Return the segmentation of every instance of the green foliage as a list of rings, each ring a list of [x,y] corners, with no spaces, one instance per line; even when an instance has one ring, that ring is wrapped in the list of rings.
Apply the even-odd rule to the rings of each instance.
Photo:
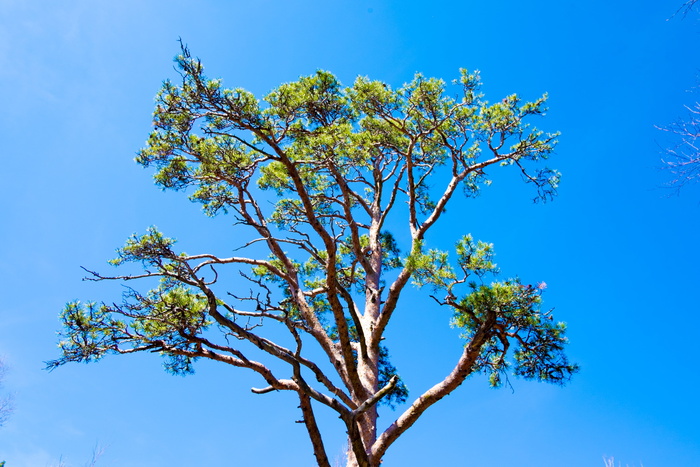
[[[494,273],[498,272],[496,265],[493,261],[493,245],[485,243],[481,241],[474,243],[473,238],[470,234],[465,236],[456,244],[457,262],[464,273],[471,273],[481,277],[488,273]]]
[[[434,249],[429,250],[427,253],[422,253],[422,243],[417,243],[412,253],[406,260],[406,267],[413,272],[412,277],[414,284],[420,287],[429,284],[436,288],[441,288],[446,287],[448,282],[454,280],[456,276],[448,259],[448,253]]]
[[[489,373],[489,381],[493,387],[501,386],[506,371],[512,366],[507,359],[510,353],[515,361],[513,372],[516,376],[561,384],[569,379],[579,366],[569,363],[564,353],[566,325],[562,322],[554,323],[550,312],[541,312],[541,294],[545,286],[524,285],[516,278],[488,285],[467,279],[474,275],[480,282],[487,273],[497,274],[498,270],[493,262],[493,245],[479,241],[475,243],[471,235],[467,235],[456,244],[457,261],[460,271],[459,276],[452,267],[446,252],[431,250],[426,254],[416,252],[408,257],[407,266],[414,269],[413,279],[417,286],[430,285],[434,291],[444,290],[447,295],[440,303],[451,307],[454,312],[453,325],[463,330],[462,337],[471,343],[476,332],[489,323],[490,333],[474,369]],[[469,292],[459,297],[457,289],[466,284]],[[511,349],[511,343],[515,343],[515,351]]]
[[[523,103],[514,93],[493,105],[481,99],[479,74],[460,69],[460,102],[447,95],[445,81],[419,75],[396,91],[384,83],[360,77],[347,89],[329,72],[321,71],[274,89],[260,101],[242,88],[225,89],[220,81],[205,78],[202,65],[185,50],[175,59],[184,76],[180,86],[166,80],[157,96],[154,117],[155,129],[136,159],[139,164],[156,167],[155,182],[164,189],[182,190],[193,187],[189,198],[202,204],[207,215],[233,211],[241,223],[251,225],[265,236],[269,224],[303,237],[315,223],[345,232],[354,230],[347,217],[366,214],[377,200],[383,200],[378,183],[396,178],[394,193],[409,190],[418,212],[427,217],[435,213],[437,200],[429,182],[437,167],[450,164],[452,172],[464,170],[461,182],[467,195],[474,195],[489,182],[478,160],[483,151],[492,152],[501,165],[517,165],[546,199],[557,185],[558,174],[545,168],[530,175],[522,164],[547,158],[554,146],[556,134],[544,134],[523,121],[527,116],[544,114],[546,97]],[[196,284],[187,261],[172,250],[174,242],[152,226],[145,235],[130,237],[111,263],[139,262],[158,269],[167,290],[158,289],[143,296],[134,293],[129,297],[137,302],[125,305],[129,313],[139,312],[128,329],[119,321],[110,321],[110,312],[124,313],[124,307],[70,303],[62,314],[70,339],[62,348],[69,359],[96,359],[130,338],[138,348],[160,338],[171,345],[177,331],[196,316],[201,330],[206,307],[191,301],[198,295],[172,284]],[[364,292],[368,259],[373,254],[368,233],[338,236],[333,266],[329,266],[329,252],[309,244],[310,255],[302,262],[285,262],[273,252],[268,266],[256,265],[252,271],[254,280],[280,284],[283,296],[279,307],[288,318],[304,321],[285,281],[275,271],[301,276],[305,288],[324,290],[329,267],[335,269],[339,285],[359,293]],[[423,239],[416,239],[407,258],[402,260],[394,236],[384,229],[378,238],[383,270],[407,268],[415,284],[451,290],[459,274],[480,276],[495,271],[491,246],[467,236],[458,242],[456,266],[450,263],[447,252],[431,249],[424,252]],[[514,300],[516,287],[510,282],[472,291],[470,309],[485,301]],[[255,189],[271,190],[278,198],[270,215],[260,219],[261,207],[254,205]],[[319,318],[332,309],[326,292],[310,296],[309,304]],[[537,371],[531,352],[515,354],[527,377]],[[548,328],[540,334],[553,342],[563,331]],[[455,318],[469,329],[467,315]],[[245,139],[244,132],[252,132],[253,139]]]
[[[64,357],[62,360],[49,362],[48,367],[53,368],[67,361],[77,361],[88,362],[101,359],[106,353],[128,353],[140,350],[160,350],[167,359],[165,365],[166,370],[179,374],[191,373],[193,358],[188,355],[196,346],[190,339],[201,334],[212,322],[206,312],[209,305],[204,297],[182,286],[165,284],[143,295],[132,290],[127,293],[123,305],[101,305],[76,301],[67,304],[61,315],[65,329],[59,346]]]
[[[379,373],[379,386],[384,387],[394,375],[398,376],[397,369],[391,364],[390,359],[389,350],[384,346],[380,346]],[[386,397],[379,402],[380,405],[386,405],[393,409],[398,405],[405,403],[407,400],[409,393],[408,389],[404,382],[399,376],[398,380],[394,388],[390,391]]]
[[[477,330],[488,320],[494,320],[494,331],[481,353],[476,369],[490,373],[490,381],[493,386],[501,386],[502,377],[511,365],[507,359],[513,341],[516,347],[512,354],[515,361],[513,371],[517,376],[560,384],[568,380],[572,374],[578,371],[578,366],[569,363],[563,351],[567,340],[564,335],[567,326],[563,322],[554,323],[550,312],[541,312],[541,288],[522,284],[517,278],[501,282],[494,282],[489,285],[473,283],[469,284],[470,292],[460,299],[455,299],[452,304],[454,311],[454,325],[464,330],[463,337],[469,341]]]
[[[518,165],[525,174],[523,162],[545,159],[553,150],[556,134],[543,134],[522,121],[526,116],[544,114],[546,97],[523,104],[515,94],[494,105],[481,100],[479,76],[461,69],[462,103],[445,96],[446,87],[444,81],[416,75],[413,81],[396,91],[383,83],[360,77],[350,88],[343,88],[333,74],[323,71],[277,88],[264,98],[266,109],[249,93],[241,89],[223,90],[220,81],[207,79],[199,62],[185,54],[176,59],[184,74],[182,87],[166,82],[158,96],[154,120],[156,128],[136,160],[143,166],[156,166],[155,182],[163,188],[182,189],[195,186],[191,199],[201,203],[209,215],[235,208],[254,179],[263,190],[272,190],[280,197],[271,219],[285,228],[306,222],[305,212],[297,199],[283,196],[300,194],[299,180],[312,200],[314,209],[321,214],[334,211],[333,200],[343,196],[333,174],[337,172],[351,182],[362,170],[373,170],[380,155],[391,161],[388,151],[410,154],[415,171],[417,206],[423,214],[431,213],[435,205],[428,180],[435,167],[451,161],[463,166],[476,162],[481,150],[499,151],[511,143],[509,153],[499,162],[509,165]],[[526,180],[536,184],[543,198],[551,196],[558,182],[558,173],[547,168],[525,176]],[[475,195],[488,180],[483,170],[469,171],[462,181],[466,194]],[[290,176],[289,168],[272,148],[264,149],[264,143],[275,143],[294,164],[296,180]],[[349,200],[355,208],[361,200],[369,204],[372,200],[356,191],[357,199]],[[243,139],[238,131],[251,131],[255,137],[252,141]],[[419,142],[409,134],[421,134]],[[201,136],[192,133],[198,128],[203,132]]]
[[[251,241],[232,246],[244,256],[188,255],[174,250],[175,241],[154,228],[128,239],[110,264],[141,263],[144,273],[112,277],[91,273],[93,280],[159,279],[158,286],[143,294],[129,288],[121,304],[70,302],[62,312],[61,358],[48,363],[50,369],[70,361],[95,361],[109,353],[158,352],[166,357],[166,370],[180,374],[191,372],[196,358],[207,358],[256,371],[272,389],[298,391],[302,410],[308,410],[309,399],[337,411],[350,433],[373,436],[366,428],[375,424],[379,403],[394,407],[407,401],[409,391],[391,362],[384,333],[407,283],[445,294],[435,302],[452,310],[454,323],[479,356],[460,359],[443,393],[417,397],[405,423],[391,425],[387,430],[405,430],[431,404],[449,393],[474,371],[489,372],[492,385],[499,386],[508,367],[524,378],[563,383],[577,370],[563,355],[565,327],[540,310],[542,290],[515,279],[484,284],[485,275],[497,273],[492,245],[466,235],[457,241],[454,254],[429,247],[432,229],[461,188],[464,195],[475,196],[490,183],[488,172],[500,166],[516,168],[544,201],[554,194],[560,175],[539,164],[553,152],[557,137],[532,127],[528,120],[545,112],[546,95],[530,103],[513,94],[494,104],[482,99],[479,74],[463,70],[452,84],[419,75],[397,89],[361,76],[348,88],[325,70],[279,86],[260,100],[241,88],[230,89],[204,75],[202,66],[185,47],[176,60],[183,80],[178,85],[166,80],[156,99],[153,131],[135,161],[155,170],[155,183],[162,188],[186,192],[210,216],[229,212]],[[287,363],[290,375],[279,377],[265,363],[249,358],[241,342],[268,358]],[[289,348],[262,336],[260,326],[276,326],[288,332]],[[309,343],[322,353],[331,375],[307,357]],[[375,439],[367,439],[352,448],[355,456],[365,456]],[[219,274],[231,267],[241,280],[223,282]],[[311,438],[316,436],[312,414],[304,413]],[[379,457],[392,441],[382,441]],[[400,223],[391,212],[406,216]],[[394,441],[396,433],[381,439]]]
[[[156,227],[150,227],[145,235],[140,236],[134,235],[126,241],[125,246],[117,250],[118,257],[108,262],[116,267],[126,262],[142,262],[146,265],[151,265],[155,266],[163,264],[163,259],[173,259],[175,256],[171,247],[175,242],[175,240],[165,237],[158,231]]]
[[[406,260],[406,267],[414,272],[412,276],[415,286],[431,285],[435,290],[451,288],[456,282],[457,275],[450,262],[448,253],[433,249],[429,250],[428,253],[422,253],[422,243],[416,243],[414,251]],[[493,256],[493,245],[479,241],[475,244],[471,235],[466,235],[456,243],[457,263],[465,277],[473,274],[481,278],[487,273],[494,273],[498,270],[492,260]]]

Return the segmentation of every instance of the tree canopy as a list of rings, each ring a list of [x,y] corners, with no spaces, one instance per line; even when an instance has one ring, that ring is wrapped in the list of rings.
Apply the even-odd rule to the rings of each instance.
[[[50,369],[69,362],[89,362],[110,354],[159,351],[171,373],[191,373],[196,360],[204,358],[257,372],[266,386],[253,392],[289,391],[296,394],[318,466],[330,466],[314,411],[323,406],[337,413],[349,438],[348,465],[378,466],[387,449],[433,404],[456,389],[470,374],[487,373],[493,386],[501,385],[507,372],[529,379],[562,384],[578,369],[564,355],[565,327],[542,308],[543,285],[524,284],[517,278],[499,279],[492,246],[465,233],[456,236],[454,252],[431,248],[430,235],[455,197],[475,197],[489,182],[488,171],[504,165],[521,172],[524,181],[534,186],[538,200],[553,197],[560,175],[541,164],[553,151],[557,135],[538,131],[528,120],[544,113],[546,97],[524,103],[515,93],[493,104],[482,99],[479,74],[462,70],[452,85],[420,75],[398,89],[361,77],[347,88],[325,70],[280,86],[259,100],[245,89],[225,89],[220,80],[206,78],[201,63],[185,47],[176,59],[182,81],[166,81],[158,95],[153,119],[155,127],[136,162],[154,169],[157,186],[184,192],[210,216],[226,213],[235,219],[231,248],[237,255],[224,257],[208,253],[189,254],[176,249],[176,241],[153,227],[128,239],[111,262],[114,266],[141,265],[142,271],[112,276],[89,270],[92,280],[140,281],[148,290],[128,289],[121,303],[71,302],[62,311],[61,357],[47,364]],[[384,336],[394,314],[416,312],[400,297],[411,283],[432,297],[436,306],[448,309],[466,344],[451,373],[422,394],[410,395],[392,362]],[[399,409],[396,419],[380,433],[376,421],[381,404]]]

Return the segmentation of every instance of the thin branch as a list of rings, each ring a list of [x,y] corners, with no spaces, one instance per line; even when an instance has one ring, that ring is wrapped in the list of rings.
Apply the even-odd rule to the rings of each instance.
[[[694,7],[698,0],[689,0],[682,4],[681,7],[668,19],[670,20],[671,19],[680,13],[682,13],[683,18],[684,17],[694,9]]]
[[[352,413],[354,420],[360,415],[365,412],[376,404],[385,396],[394,389],[398,381],[398,375],[393,375],[387,384],[371,397],[364,402],[358,407]]]

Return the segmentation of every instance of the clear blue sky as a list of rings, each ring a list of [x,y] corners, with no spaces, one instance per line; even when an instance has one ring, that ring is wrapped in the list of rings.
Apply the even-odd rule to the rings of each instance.
[[[532,204],[532,191],[511,174],[498,177],[490,189],[450,213],[448,234],[469,233],[494,244],[503,273],[549,284],[544,300],[569,327],[569,354],[583,369],[565,389],[513,379],[513,389],[492,390],[477,376],[434,407],[388,451],[385,466],[596,466],[606,455],[631,466],[700,466],[700,416],[697,331],[700,327],[700,187],[692,187],[673,197],[661,187],[668,177],[659,167],[664,134],[654,128],[683,116],[683,107],[699,97],[685,91],[695,86],[700,59],[700,15],[667,20],[684,0],[496,1],[301,1],[96,1],[0,0],[0,154],[3,176],[0,199],[0,354],[10,368],[3,391],[15,393],[16,412],[0,433],[0,457],[13,467],[84,465],[96,443],[106,448],[98,466],[310,466],[314,459],[293,399],[283,394],[251,395],[249,388],[262,383],[249,373],[203,362],[192,377],[166,375],[157,355],[109,357],[96,364],[65,366],[51,373],[42,370],[44,361],[56,358],[57,315],[67,300],[117,299],[119,285],[81,282],[83,266],[107,271],[106,262],[129,235],[156,224],[189,252],[227,251],[234,235],[229,218],[207,219],[179,193],[161,193],[132,158],[148,136],[154,96],[164,79],[175,77],[172,61],[180,36],[204,62],[208,75],[261,94],[280,84],[321,68],[332,71],[348,84],[359,74],[400,86],[417,71],[451,81],[462,67],[481,70],[488,100],[495,101],[514,91],[531,100],[548,91],[550,112],[536,124],[544,130],[563,132],[551,165],[564,173],[559,196],[552,204]],[[394,362],[414,396],[446,375],[462,346],[446,315],[416,295],[389,335]],[[335,433],[326,440],[332,458],[341,455],[344,441],[340,424],[330,415],[321,422]]]

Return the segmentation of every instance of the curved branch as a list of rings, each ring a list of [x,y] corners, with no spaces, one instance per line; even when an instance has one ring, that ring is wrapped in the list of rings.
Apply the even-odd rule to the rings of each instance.
[[[415,400],[407,410],[382,433],[372,447],[371,451],[373,459],[381,459],[388,448],[397,438],[415,423],[418,419],[428,408],[460,386],[471,373],[483,346],[491,336],[496,320],[496,314],[491,312],[484,322],[478,328],[470,342],[466,345],[461,357],[451,373],[445,379],[428,390]]]

